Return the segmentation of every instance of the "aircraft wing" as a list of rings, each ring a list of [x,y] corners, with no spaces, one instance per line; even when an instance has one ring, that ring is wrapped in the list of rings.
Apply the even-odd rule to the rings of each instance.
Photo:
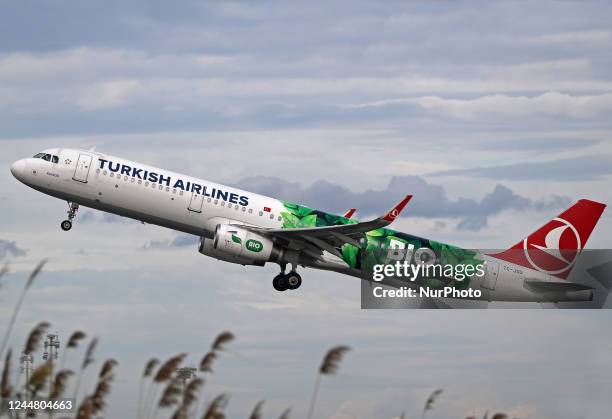
[[[304,241],[315,246],[321,250],[327,251],[338,256],[341,256],[336,247],[347,243],[361,248],[361,246],[358,240],[367,232],[388,226],[397,218],[403,209],[411,199],[413,195],[408,195],[396,205],[385,215],[369,221],[340,225],[315,227],[282,229],[268,229],[250,226],[242,226],[245,228],[257,233],[272,236],[290,241]]]

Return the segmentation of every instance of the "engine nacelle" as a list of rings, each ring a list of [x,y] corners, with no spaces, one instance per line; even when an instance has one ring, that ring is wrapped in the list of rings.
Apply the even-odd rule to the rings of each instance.
[[[202,237],[200,241],[199,252],[203,254],[211,257],[229,262],[245,265],[257,265],[262,266],[269,261],[281,261],[282,251],[271,239],[249,231],[236,225],[224,224],[218,224],[215,233],[213,240]]]

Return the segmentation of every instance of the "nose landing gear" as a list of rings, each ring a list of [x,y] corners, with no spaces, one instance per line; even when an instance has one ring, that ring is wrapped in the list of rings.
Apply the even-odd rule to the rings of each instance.
[[[61,222],[61,229],[64,231],[69,231],[72,227],[72,221],[76,216],[79,206],[78,204],[69,202],[68,205],[69,205],[69,209],[67,213],[68,215],[68,219]]]
[[[294,290],[300,287],[302,280],[301,276],[295,270],[296,266],[292,266],[292,270],[287,274],[284,273],[284,267],[282,267],[282,271],[273,279],[272,283],[275,290],[279,291]]]

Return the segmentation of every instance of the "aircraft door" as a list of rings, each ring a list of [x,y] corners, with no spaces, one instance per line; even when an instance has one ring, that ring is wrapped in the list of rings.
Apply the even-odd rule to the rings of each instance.
[[[75,171],[72,179],[80,182],[87,183],[88,181],[88,177],[90,170],[92,159],[91,155],[80,154],[77,162]]]
[[[485,264],[486,270],[486,274],[484,280],[483,278],[482,287],[492,290],[495,290],[496,284],[499,274],[499,263],[495,262],[496,261],[487,260]]]
[[[189,211],[200,213],[202,212],[202,209],[204,196],[194,192],[191,197],[190,202],[188,208]]]

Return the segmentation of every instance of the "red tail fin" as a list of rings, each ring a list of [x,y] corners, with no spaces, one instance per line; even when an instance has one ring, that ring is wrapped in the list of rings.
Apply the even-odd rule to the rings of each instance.
[[[582,250],[601,215],[607,205],[590,200],[582,199],[561,214],[527,237],[502,253],[491,255],[500,259],[564,279],[567,278],[575,262],[577,256]]]

